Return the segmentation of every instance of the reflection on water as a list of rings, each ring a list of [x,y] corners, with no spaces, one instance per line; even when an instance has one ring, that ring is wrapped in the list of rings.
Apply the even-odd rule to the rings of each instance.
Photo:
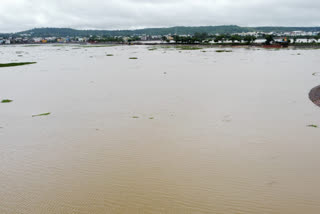
[[[320,109],[308,100],[308,91],[315,85],[319,85],[320,79],[313,74],[319,66],[320,50],[278,50],[233,49],[233,53],[217,53],[214,49],[182,51],[171,48],[149,51],[147,46],[123,46],[90,48],[67,46],[45,46],[32,47],[12,46],[0,47],[1,63],[16,61],[36,61],[38,64],[11,68],[0,68],[0,97],[15,100],[9,104],[0,104],[0,207],[0,213],[81,213],[241,213],[245,214],[268,213],[320,213],[320,169],[318,165],[320,148],[319,142],[320,134],[319,129],[307,127],[308,123],[320,125]],[[42,112],[52,112],[47,117],[31,117]],[[135,56],[138,60],[129,60]]]

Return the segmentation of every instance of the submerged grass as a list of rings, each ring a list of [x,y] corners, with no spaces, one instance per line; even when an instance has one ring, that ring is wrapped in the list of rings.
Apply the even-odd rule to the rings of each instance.
[[[44,113],[35,115],[32,115],[32,117],[47,116],[51,114],[49,111],[48,113]]]
[[[216,50],[217,53],[228,52],[232,52],[232,50]]]
[[[317,128],[319,127],[317,125],[311,124],[312,125],[309,125],[306,127]]]
[[[17,63],[0,63],[0,67],[7,67],[20,66],[25,65],[34,64],[37,62],[21,62]]]
[[[177,46],[177,49],[184,50],[199,50],[204,49],[202,47],[194,46],[186,46],[182,45],[184,46]]]
[[[9,99],[5,99],[0,102],[2,103],[9,103],[14,101]]]

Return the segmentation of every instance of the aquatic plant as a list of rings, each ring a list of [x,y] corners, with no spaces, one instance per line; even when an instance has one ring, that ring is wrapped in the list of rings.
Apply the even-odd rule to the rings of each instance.
[[[134,60],[139,58],[136,57],[131,57],[128,59],[133,59]]]
[[[228,52],[232,52],[232,50],[216,50],[217,53]]]
[[[318,128],[318,126],[313,124],[309,125],[306,127]]]
[[[194,46],[187,46],[181,45],[183,46],[176,46],[177,49],[184,50],[197,50],[204,49],[202,47]]]
[[[20,66],[25,65],[34,64],[37,62],[21,62],[17,63],[0,63],[0,67],[7,67]]]
[[[132,116],[133,119],[138,119],[140,117],[136,116]]]
[[[106,54],[106,56],[115,56],[112,54]]]
[[[14,101],[9,99],[5,99],[0,102],[2,103],[9,103]]]
[[[48,113],[44,113],[35,115],[32,115],[32,117],[45,116],[47,116],[51,114],[49,111]]]
[[[149,117],[150,120],[153,120],[155,118],[153,117]]]

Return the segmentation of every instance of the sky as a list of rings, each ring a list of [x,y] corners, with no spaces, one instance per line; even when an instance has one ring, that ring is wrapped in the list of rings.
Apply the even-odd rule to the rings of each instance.
[[[154,27],[193,26],[224,25],[255,26],[320,26],[320,0],[0,0],[0,32],[4,33],[28,30],[37,27],[68,27],[78,29],[104,29],[108,30],[125,29],[134,29]]]

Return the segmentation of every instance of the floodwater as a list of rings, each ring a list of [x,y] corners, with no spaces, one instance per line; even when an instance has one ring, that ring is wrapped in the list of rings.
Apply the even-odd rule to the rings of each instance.
[[[261,214],[320,214],[320,129],[307,125],[320,125],[320,109],[307,98],[310,89],[320,84],[320,77],[312,75],[320,66],[320,50],[296,50],[292,49],[274,50],[235,48],[231,52],[217,53],[215,48],[202,50],[179,50],[172,48],[160,48],[150,51],[148,46],[89,47],[44,45],[40,46],[0,46],[0,63],[34,61],[38,64],[15,67],[0,68],[0,99],[13,99],[12,103],[0,103],[0,214],[40,214],[44,213],[77,214],[127,213],[134,214],[182,213]],[[31,115],[51,112],[49,116],[35,117]]]

